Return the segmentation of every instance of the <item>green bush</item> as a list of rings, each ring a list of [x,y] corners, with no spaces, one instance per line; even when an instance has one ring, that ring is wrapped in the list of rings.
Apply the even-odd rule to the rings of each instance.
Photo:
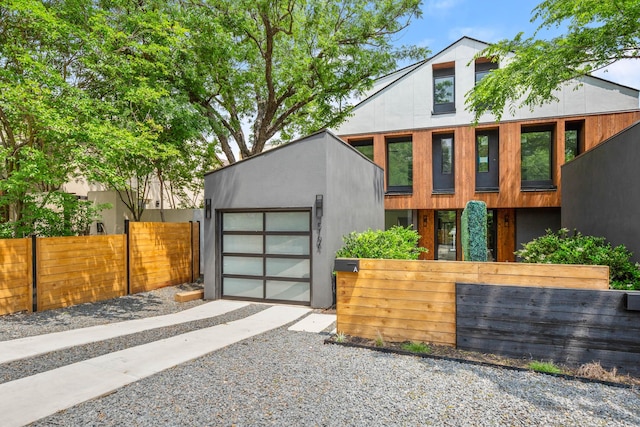
[[[469,201],[466,205],[461,218],[461,241],[464,261],[476,261],[487,262],[487,215],[486,204],[481,201]]]
[[[353,232],[343,237],[344,245],[335,255],[339,258],[364,258],[387,259],[406,259],[413,260],[418,259],[421,252],[427,252],[427,249],[418,246],[419,234],[409,226],[405,227],[396,226],[384,231],[380,230],[374,231],[370,229],[361,233]]]
[[[613,247],[602,237],[585,236],[576,231],[571,237],[567,229],[561,229],[556,234],[547,229],[546,234],[528,243],[524,244],[522,249],[515,252],[523,262],[534,263],[604,265],[609,266],[610,280],[611,289],[640,290],[640,265],[634,263],[630,260],[631,254],[624,245]]]

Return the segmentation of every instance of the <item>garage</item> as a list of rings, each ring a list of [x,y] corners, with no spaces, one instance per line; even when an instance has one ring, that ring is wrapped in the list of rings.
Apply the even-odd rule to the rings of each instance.
[[[315,308],[331,307],[334,302],[333,269],[336,251],[343,245],[342,237],[354,231],[384,228],[384,174],[382,169],[329,131],[324,130],[205,174],[205,215],[203,227],[203,263],[205,299],[210,300],[223,298],[305,305]]]
[[[310,210],[292,211],[274,211],[221,211],[222,237],[222,298],[263,300],[275,302],[292,302],[309,305],[311,301],[311,216]]]

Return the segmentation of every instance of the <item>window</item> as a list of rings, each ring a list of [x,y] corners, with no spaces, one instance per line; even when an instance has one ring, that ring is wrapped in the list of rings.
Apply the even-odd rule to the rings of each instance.
[[[479,82],[492,70],[498,68],[498,64],[494,62],[486,61],[476,61],[475,66],[475,85]]]
[[[366,139],[368,140],[349,141],[352,146],[362,154],[368,158],[369,160],[373,161],[374,156],[373,152],[374,148],[373,143],[373,139]]]
[[[399,226],[406,227],[414,224],[413,217],[413,210],[385,210],[385,231],[394,226]]]
[[[444,135],[433,135],[432,156],[433,193],[453,193],[455,189],[455,155],[454,134],[446,134]]]
[[[578,122],[567,122],[565,126],[565,162],[567,162],[578,156],[583,150],[583,144],[582,134],[583,122],[582,121]]]
[[[411,137],[403,137],[399,138],[391,138],[387,139],[387,192],[408,193],[412,192],[413,155],[412,154],[412,141]]]
[[[434,114],[438,114],[455,112],[455,68],[453,66],[446,68],[433,69],[434,105]]]
[[[552,127],[535,127],[531,128],[523,128],[521,134],[521,189],[553,189],[553,145],[554,133]]]
[[[497,130],[478,130],[476,133],[476,191],[485,192],[494,192],[499,190],[499,139]]]

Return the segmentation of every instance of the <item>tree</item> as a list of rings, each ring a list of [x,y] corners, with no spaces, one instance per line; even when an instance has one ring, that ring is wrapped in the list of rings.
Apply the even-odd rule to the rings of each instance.
[[[348,98],[372,86],[372,79],[392,70],[399,58],[426,56],[426,50],[417,48],[392,48],[392,37],[420,15],[419,0],[347,0],[336,2],[321,0],[203,0],[195,1],[183,10],[186,17],[184,26],[190,29],[191,50],[182,51],[184,57],[178,60],[177,78],[183,91],[208,120],[211,136],[219,142],[221,160],[233,163],[237,160],[233,148],[238,146],[241,159],[262,152],[268,141],[286,140],[297,134],[303,134],[339,123],[348,116]],[[244,122],[250,127],[249,135],[245,135]]]
[[[484,113],[489,112],[499,121],[506,108],[512,113],[522,107],[532,108],[557,99],[554,92],[563,84],[579,84],[580,78],[622,59],[640,59],[640,2],[635,0],[545,0],[533,10],[532,22],[540,20],[540,24],[533,37],[527,38],[521,32],[512,40],[504,40],[490,46],[477,55],[490,58],[501,63],[501,68],[492,71],[467,94],[466,104],[468,109],[474,112],[476,123]],[[568,25],[566,34],[547,40],[535,39],[541,30]]]

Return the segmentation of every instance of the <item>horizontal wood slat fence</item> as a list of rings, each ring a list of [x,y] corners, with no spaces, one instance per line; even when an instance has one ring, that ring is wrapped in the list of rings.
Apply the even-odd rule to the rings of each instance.
[[[469,284],[457,284],[457,347],[464,350],[486,352],[513,357],[529,357],[539,360],[548,360],[575,365],[597,361],[606,369],[616,368],[622,374],[640,375],[640,311],[627,311],[625,302],[626,292],[610,290],[602,291],[596,290],[518,287]]]
[[[360,259],[358,273],[337,272],[336,306],[337,310],[337,330],[346,334],[366,338],[375,339],[380,335],[383,339],[391,341],[419,341],[456,346],[456,282],[522,286],[579,288],[588,289],[609,289],[609,272],[607,266],[584,266],[539,264],[386,260]]]
[[[165,286],[194,281],[199,275],[199,223],[131,223],[127,226],[128,234],[116,235],[13,239],[0,239],[0,315],[23,311],[39,311],[98,301],[159,288]]]

